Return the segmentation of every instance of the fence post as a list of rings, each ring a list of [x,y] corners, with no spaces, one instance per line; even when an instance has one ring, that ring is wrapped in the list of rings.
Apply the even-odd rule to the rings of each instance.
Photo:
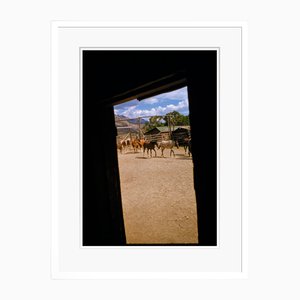
[[[141,127],[140,129],[141,125],[141,117],[138,118],[139,122],[139,139],[141,139]]]

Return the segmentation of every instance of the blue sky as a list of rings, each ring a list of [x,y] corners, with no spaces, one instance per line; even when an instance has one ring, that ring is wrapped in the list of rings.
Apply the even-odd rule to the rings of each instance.
[[[141,101],[135,100],[130,101],[114,106],[115,114],[125,116],[129,118],[157,115],[164,115],[175,110],[179,112],[184,115],[188,115],[189,113],[188,103],[187,89],[186,87],[167,93],[161,94]]]

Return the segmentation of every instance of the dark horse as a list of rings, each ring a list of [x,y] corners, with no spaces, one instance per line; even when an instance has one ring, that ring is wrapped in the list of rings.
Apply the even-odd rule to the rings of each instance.
[[[192,140],[190,139],[188,143],[188,155],[190,156],[192,153]]]
[[[150,154],[152,158],[152,149],[155,153],[155,157],[156,157],[156,153],[155,146],[159,146],[158,145],[156,141],[145,141],[143,145],[143,155],[144,155],[146,148],[147,150],[147,156],[149,155],[149,151],[150,149]]]
[[[183,146],[185,151],[185,155],[187,150],[188,150],[188,154],[190,157],[191,152],[192,153],[191,149],[191,145],[192,141],[191,143],[191,138],[185,138],[183,142]]]

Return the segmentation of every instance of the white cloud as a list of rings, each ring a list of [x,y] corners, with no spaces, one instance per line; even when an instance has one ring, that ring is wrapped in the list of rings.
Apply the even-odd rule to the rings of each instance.
[[[143,100],[144,103],[149,104],[154,104],[160,101],[159,100],[159,99],[152,97],[154,98],[151,98]]]
[[[115,109],[115,113],[119,115],[123,115],[127,117],[132,118],[147,116],[160,115],[164,115],[175,110],[183,113],[188,113],[188,106],[187,91],[186,87],[181,89],[171,92],[163,94],[144,100],[140,102],[131,102],[130,106],[118,107],[118,109]],[[146,104],[154,104],[159,103],[160,105],[155,107],[144,109],[139,108]],[[174,100],[176,104],[168,104],[171,102],[168,100]],[[167,103],[164,102],[167,101]]]
[[[188,102],[186,98],[185,100],[181,101],[176,105],[171,104],[166,106],[167,109],[170,110],[170,111],[183,109],[188,107]]]
[[[187,88],[185,87],[183,88],[159,95],[160,98],[170,100],[185,100],[187,96]]]
[[[161,106],[154,107],[150,109],[142,109],[136,108],[136,106],[125,109],[121,112],[121,114],[127,117],[133,118],[138,117],[147,116],[160,115],[164,115],[175,110],[178,111],[186,111],[188,107],[188,102],[186,98],[185,100],[181,101],[176,105],[170,104],[166,106],[165,107]]]

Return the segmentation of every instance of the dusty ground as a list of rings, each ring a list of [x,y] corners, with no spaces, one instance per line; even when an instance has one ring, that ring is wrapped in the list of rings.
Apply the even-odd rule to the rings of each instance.
[[[175,148],[175,158],[170,158],[169,155],[170,150],[166,149],[164,153],[165,158],[160,157],[161,151],[157,149],[157,157],[149,158],[141,152],[135,153],[132,150],[122,154],[118,153],[123,207],[127,244],[148,244],[197,243],[197,220],[195,194],[193,186],[192,159],[185,154],[181,146],[179,150]]]

